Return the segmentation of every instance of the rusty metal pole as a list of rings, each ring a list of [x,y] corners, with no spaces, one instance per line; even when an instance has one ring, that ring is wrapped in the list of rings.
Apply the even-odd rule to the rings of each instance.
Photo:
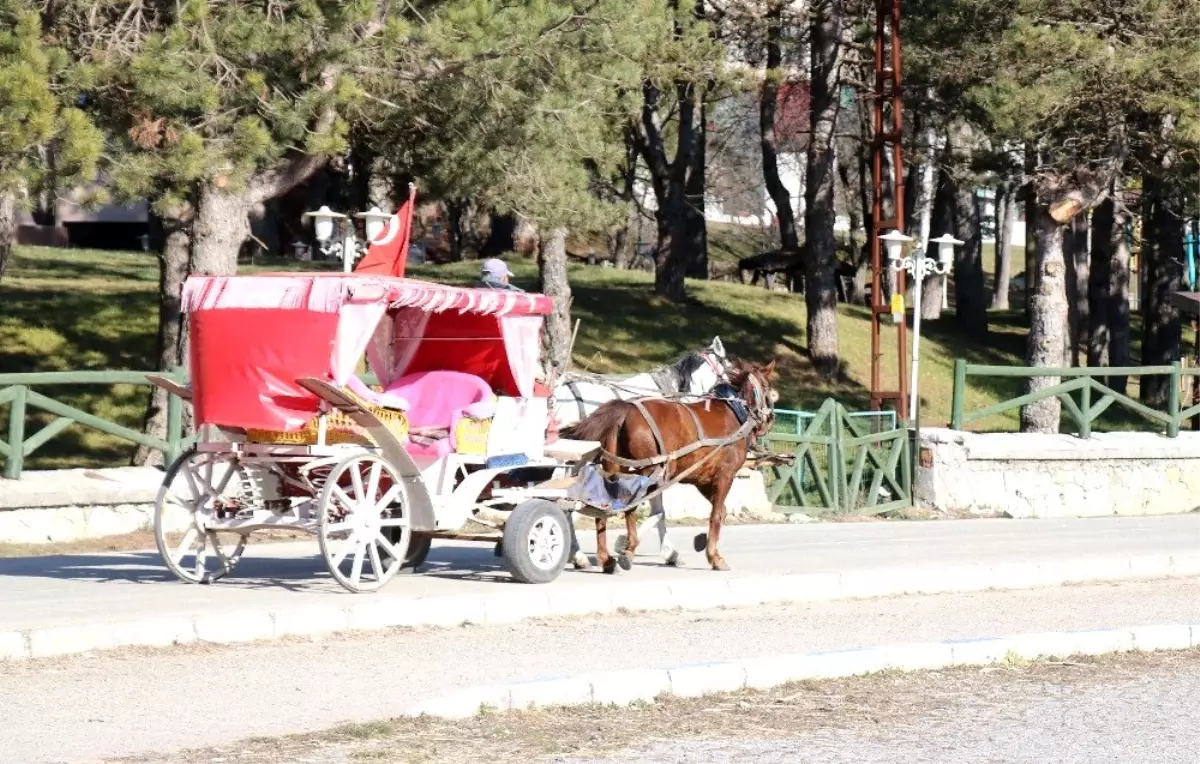
[[[901,141],[903,129],[900,26],[900,0],[877,0],[874,54],[875,86],[872,101],[872,217],[873,225],[871,245],[872,282],[870,406],[878,411],[885,402],[892,402],[900,420],[908,420],[907,340],[906,321],[902,318],[896,325],[898,359],[897,382],[894,388],[884,389],[882,382],[881,316],[892,312],[882,296],[882,274],[888,266],[879,237],[889,228],[904,232],[904,173]],[[891,149],[894,178],[889,199],[885,199],[884,156]],[[904,271],[897,271],[896,293],[905,294]],[[890,208],[884,205],[890,200]]]

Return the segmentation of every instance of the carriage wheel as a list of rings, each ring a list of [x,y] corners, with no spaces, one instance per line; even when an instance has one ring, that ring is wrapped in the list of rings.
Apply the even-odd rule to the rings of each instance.
[[[220,454],[200,454],[193,450],[184,453],[168,469],[155,501],[154,514],[154,528],[156,544],[166,566],[176,577],[185,582],[207,584],[226,576],[239,561],[246,544],[247,534],[218,533],[209,529],[221,502],[238,498],[244,471],[232,456]]]
[[[565,515],[554,502],[540,499],[527,500],[514,508],[505,523],[502,542],[504,562],[513,577],[521,583],[545,584],[555,580],[565,567],[570,556],[571,540],[571,530]]]
[[[386,460],[376,454],[360,453],[346,458],[332,470],[318,499],[318,540],[329,571],[337,582],[352,592],[374,591],[380,588],[400,570],[407,558],[412,535],[408,516],[405,512],[403,479]]]

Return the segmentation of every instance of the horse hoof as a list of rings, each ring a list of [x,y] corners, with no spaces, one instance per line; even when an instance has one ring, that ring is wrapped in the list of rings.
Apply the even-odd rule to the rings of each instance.
[[[713,563],[712,564],[712,569],[715,571],[730,571],[731,569],[729,565],[722,559],[720,559]]]
[[[619,555],[624,554],[627,548],[628,540],[625,534],[617,535],[614,545],[615,552]]]
[[[680,560],[679,551],[673,550],[670,555],[667,556],[665,560],[665,565],[673,567],[678,567],[680,564]]]
[[[621,569],[628,571],[632,569],[632,556],[622,553],[617,556],[617,562]]]
[[[580,554],[573,558],[572,563],[575,570],[587,570],[592,567],[590,559],[586,555]]]
[[[604,562],[602,569],[605,574],[615,574],[618,568],[616,559],[610,558]]]
[[[708,542],[708,533],[699,533],[694,537],[693,546],[694,550],[698,553],[703,551],[706,549]]]

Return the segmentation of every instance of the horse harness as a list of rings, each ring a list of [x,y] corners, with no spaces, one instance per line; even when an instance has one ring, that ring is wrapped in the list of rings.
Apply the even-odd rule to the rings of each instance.
[[[716,400],[729,406],[739,423],[739,428],[732,434],[724,437],[710,438],[703,437],[704,429],[696,412],[688,404],[680,404],[691,415],[699,439],[671,452],[666,452],[665,441],[657,423],[643,404],[643,399],[633,399],[627,402],[636,408],[648,425],[654,438],[658,456],[637,460],[626,459],[601,448],[604,458],[627,470],[638,470],[653,466],[658,467],[650,478],[655,481],[665,480],[671,462],[704,448],[713,449],[709,454],[674,477],[669,484],[651,494],[656,495],[666,488],[681,481],[718,453],[724,447],[753,436],[755,428],[761,424],[750,413],[742,402],[730,393],[734,392],[731,386],[724,384],[715,389],[719,391],[718,396],[706,398],[706,403]]]

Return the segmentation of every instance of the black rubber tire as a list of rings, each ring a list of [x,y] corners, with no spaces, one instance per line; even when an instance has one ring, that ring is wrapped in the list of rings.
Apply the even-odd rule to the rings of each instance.
[[[554,502],[542,499],[533,499],[524,502],[514,508],[505,523],[502,543],[504,564],[514,579],[521,583],[544,584],[556,580],[571,559],[571,530],[566,516]],[[530,534],[537,524],[546,521],[557,523],[561,544],[558,556],[549,567],[538,567],[530,556],[529,543]]]
[[[411,538],[404,563],[397,574],[411,574],[418,573],[421,565],[426,561],[432,545],[432,537],[417,533],[414,533]],[[398,535],[400,529],[396,529],[388,536],[391,541],[393,536]],[[398,543],[394,539],[392,543]]]

